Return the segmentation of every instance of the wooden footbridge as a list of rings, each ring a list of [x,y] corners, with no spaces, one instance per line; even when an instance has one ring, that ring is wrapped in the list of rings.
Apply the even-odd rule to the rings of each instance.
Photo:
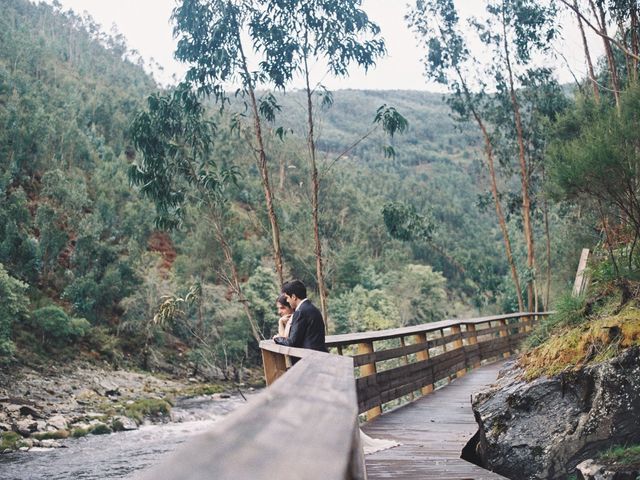
[[[494,382],[502,359],[516,351],[537,317],[545,314],[520,313],[463,320],[452,320],[376,332],[367,332],[326,337],[330,354],[275,345],[271,340],[261,342],[267,388],[244,407],[233,412],[211,431],[181,449],[161,465],[143,475],[143,479],[233,479],[300,480],[385,479],[496,479],[505,478],[460,459],[462,448],[477,430],[469,400],[471,395]],[[397,440],[401,445],[365,457],[360,440],[360,421],[366,419],[361,428],[372,437]],[[291,358],[302,359],[291,368]]]

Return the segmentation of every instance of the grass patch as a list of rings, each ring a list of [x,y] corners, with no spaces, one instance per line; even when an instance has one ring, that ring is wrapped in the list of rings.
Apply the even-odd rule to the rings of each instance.
[[[85,436],[89,434],[90,433],[90,429],[83,428],[77,427],[79,428],[74,428],[72,432],[71,431],[71,436],[74,438],[80,438]]]
[[[91,427],[89,431],[92,435],[100,435],[113,433],[110,427],[105,424],[100,423]]]
[[[152,398],[150,399],[143,399],[135,401],[134,403],[125,405],[124,410],[125,408],[124,414],[129,417],[135,420],[138,424],[142,423],[145,417],[161,418],[170,415],[172,404],[168,399],[156,399]]]
[[[22,443],[22,437],[18,433],[12,432],[1,432],[0,437],[0,452],[7,449],[14,450],[20,447]]]
[[[217,384],[200,384],[187,387],[177,393],[182,396],[191,397],[216,394],[219,393],[224,393],[227,389],[223,385]]]
[[[560,328],[575,326],[585,322],[588,320],[586,313],[586,300],[584,296],[575,297],[570,294],[566,294],[559,298],[555,307],[556,313],[545,318],[538,324],[525,341],[525,349],[531,349],[540,346],[550,338],[554,332]]]
[[[576,369],[588,364],[597,363],[613,358],[623,349],[633,346],[640,345],[640,309],[633,305],[629,305],[617,315],[593,319],[576,326],[566,326],[557,328],[552,335],[543,343],[524,354],[520,359],[520,363],[525,369],[525,379],[530,380],[543,375],[552,376],[564,371]]]
[[[600,460],[608,464],[631,465],[640,465],[640,445],[633,445],[631,446],[615,446],[603,452],[599,456]]]
[[[66,430],[56,430],[56,431],[36,433],[31,436],[37,440],[60,439],[65,439],[70,436],[70,432]]]

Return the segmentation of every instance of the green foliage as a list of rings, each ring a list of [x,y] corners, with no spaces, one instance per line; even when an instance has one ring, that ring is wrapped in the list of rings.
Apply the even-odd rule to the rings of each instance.
[[[254,318],[258,324],[261,335],[265,338],[270,338],[277,333],[278,328],[276,314],[274,316],[276,299],[280,292],[276,287],[277,281],[275,273],[271,270],[261,266],[259,266],[248,279],[244,290],[245,296],[253,312]]]
[[[77,339],[85,336],[91,327],[88,321],[82,318],[70,318],[64,310],[56,306],[49,306],[35,310],[32,314],[32,323],[38,329],[43,343],[64,344],[68,344]]]
[[[209,155],[215,127],[211,120],[206,120],[204,106],[187,84],[181,84],[173,92],[166,95],[155,94],[148,98],[148,110],[139,113],[135,119],[131,128],[131,133],[135,146],[142,154],[143,160],[131,166],[129,173],[132,183],[141,187],[141,193],[155,202],[157,212],[156,225],[161,228],[176,228],[183,219],[183,204],[186,200],[184,184],[191,186],[199,195],[198,200],[210,206],[222,202],[225,186],[236,181],[237,171],[234,167],[219,168]]]
[[[165,399],[150,398],[146,399],[137,400],[125,406],[125,415],[133,419],[139,424],[143,422],[145,417],[165,417],[169,415],[171,410],[171,403]]]
[[[640,464],[640,445],[620,445],[618,446],[614,446],[599,454],[597,458],[609,464],[636,465]]]
[[[19,448],[22,441],[22,437],[18,433],[14,432],[6,432],[2,431],[4,432],[0,432],[0,451],[4,451],[6,449],[13,450]]]
[[[387,291],[377,289],[368,290],[359,285],[349,291],[344,293],[332,301],[332,319],[335,324],[335,334],[362,331],[380,330],[397,326],[398,313]]]
[[[94,425],[87,431],[93,435],[101,435],[108,434],[112,433],[112,429],[108,426],[107,425],[102,423],[99,423]]]
[[[543,344],[556,332],[560,329],[566,327],[572,327],[587,321],[588,317],[586,314],[586,296],[575,296],[570,293],[566,293],[559,297],[554,308],[556,312],[551,315],[543,318],[526,340],[525,345],[529,350]]]
[[[397,309],[400,326],[413,325],[432,322],[444,319],[447,312],[447,306],[446,279],[438,272],[434,272],[430,265],[409,264],[401,270],[390,272],[386,277],[386,289],[390,294]]]
[[[9,357],[15,352],[15,346],[11,338],[14,323],[27,317],[29,301],[25,294],[27,285],[9,275],[2,264],[0,262],[0,297],[2,300],[0,303],[0,359],[4,357]]]
[[[549,169],[550,190],[556,198],[571,201],[594,209],[600,214],[603,223],[607,221],[620,222],[629,228],[636,238],[640,233],[640,207],[638,203],[638,191],[640,160],[636,147],[640,139],[640,121],[637,115],[640,104],[640,87],[634,86],[622,93],[620,113],[611,105],[602,103],[601,107],[586,99],[579,100],[573,108],[560,118],[556,126],[556,141],[552,144]],[[610,238],[606,242],[617,242],[613,232],[604,230]]]
[[[85,436],[89,434],[91,430],[78,427],[74,428],[70,435],[74,438],[80,438]]]
[[[420,241],[428,241],[432,239],[434,228],[433,224],[428,217],[419,214],[413,206],[408,204],[387,202],[383,207],[382,212],[385,224],[390,235],[398,240],[407,241],[415,240]]]

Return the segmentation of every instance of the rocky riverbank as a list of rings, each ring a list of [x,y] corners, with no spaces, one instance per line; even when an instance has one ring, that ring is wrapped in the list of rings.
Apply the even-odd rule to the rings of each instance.
[[[212,395],[219,398],[228,396],[225,390],[232,389],[231,385],[202,383],[194,378],[165,378],[147,373],[119,370],[87,364],[74,364],[63,366],[50,366],[43,370],[22,367],[0,372],[0,454],[16,450],[25,451],[36,448],[53,448],[61,446],[59,440],[72,436],[78,437],[90,434],[103,434],[117,431],[137,429],[143,422],[168,422],[172,420],[171,408],[176,398],[185,396]]]
[[[623,351],[613,359],[550,377],[543,376],[529,382],[524,379],[524,370],[513,361],[502,371],[496,386],[475,396],[472,403],[479,430],[470,448],[465,449],[468,457],[485,467],[509,478],[526,479],[565,479],[570,475],[592,479],[637,478],[624,476],[620,469],[608,468],[619,476],[597,476],[588,472],[605,471],[595,460],[604,452],[614,446],[640,444],[640,346]]]

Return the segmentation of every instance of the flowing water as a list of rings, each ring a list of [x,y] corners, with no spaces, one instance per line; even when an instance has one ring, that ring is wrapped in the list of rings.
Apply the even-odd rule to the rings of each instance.
[[[16,452],[8,454],[0,454],[0,480],[51,480],[55,479],[94,480],[131,478],[142,470],[155,465],[181,444],[206,431],[226,414],[247,402],[239,395],[230,398],[213,400],[207,397],[202,397],[180,400],[172,411],[173,423],[142,426],[137,430],[104,435],[91,435],[77,439],[67,439],[59,442],[66,448],[46,449],[33,449],[28,452]]]

